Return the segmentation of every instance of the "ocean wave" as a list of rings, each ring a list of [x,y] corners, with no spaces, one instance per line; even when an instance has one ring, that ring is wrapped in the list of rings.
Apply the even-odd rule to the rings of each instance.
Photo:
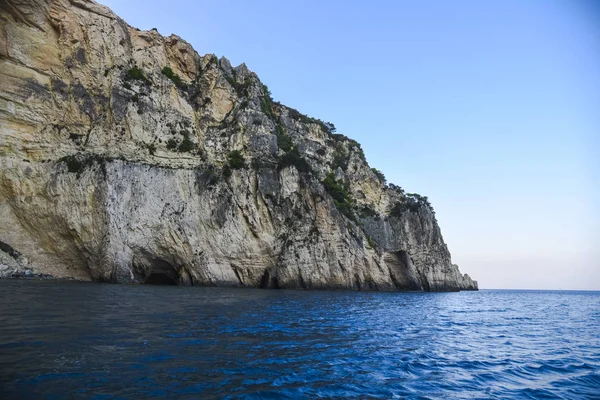
[[[50,282],[22,283],[0,282],[0,314],[5,316],[0,327],[0,398],[152,398],[274,398],[541,399],[545,398],[600,399],[600,293],[512,291],[491,291],[422,295],[395,293],[268,291],[203,288],[182,291],[175,287],[158,290],[150,286],[107,286]]]

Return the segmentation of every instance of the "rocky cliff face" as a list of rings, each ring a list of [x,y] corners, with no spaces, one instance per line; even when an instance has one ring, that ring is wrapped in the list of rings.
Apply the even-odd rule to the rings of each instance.
[[[266,86],[244,65],[233,68],[227,60],[210,55],[199,56],[188,43],[176,36],[163,37],[157,31],[141,31],[131,27],[105,7],[88,0],[3,0],[0,4],[0,274],[48,275],[100,281],[323,289],[336,288],[370,290],[451,290],[476,289],[478,285],[453,264],[428,200],[386,183],[369,167],[358,143],[334,132],[334,127],[273,101]]]

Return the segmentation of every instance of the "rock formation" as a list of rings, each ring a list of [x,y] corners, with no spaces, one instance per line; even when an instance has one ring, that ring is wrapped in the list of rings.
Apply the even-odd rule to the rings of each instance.
[[[405,193],[399,186],[386,185],[379,173],[368,166],[359,143],[335,132],[333,125],[304,115],[272,100],[269,90],[244,64],[233,68],[227,59],[211,55],[199,56],[189,44],[175,35],[164,37],[154,30],[144,32],[129,26],[107,8],[90,0],[1,0],[0,5],[0,275],[42,275],[98,281],[242,286],[272,288],[448,291],[478,288],[476,283],[454,266],[427,198]]]

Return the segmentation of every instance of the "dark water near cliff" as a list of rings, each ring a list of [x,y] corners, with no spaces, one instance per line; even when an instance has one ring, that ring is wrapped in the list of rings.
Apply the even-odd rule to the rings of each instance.
[[[114,285],[40,281],[0,281],[0,398],[97,399],[162,398],[370,398],[600,398],[600,292],[489,291],[454,293],[395,293],[315,292]]]

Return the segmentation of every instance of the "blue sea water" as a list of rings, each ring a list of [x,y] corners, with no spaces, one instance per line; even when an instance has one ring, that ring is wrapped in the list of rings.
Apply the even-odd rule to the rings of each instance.
[[[43,281],[0,281],[0,399],[41,399],[292,398],[518,399],[600,399],[600,292],[548,291],[496,291],[433,293],[316,292],[162,286],[139,286]]]

